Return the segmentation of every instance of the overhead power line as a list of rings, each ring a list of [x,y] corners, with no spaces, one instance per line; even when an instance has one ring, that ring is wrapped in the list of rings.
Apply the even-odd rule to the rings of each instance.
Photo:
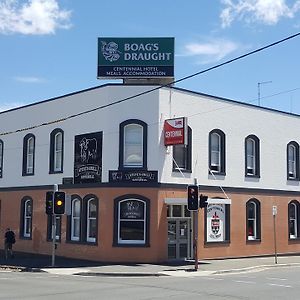
[[[119,104],[130,100],[150,93],[165,87],[169,87],[174,84],[184,81],[212,70],[219,68],[223,66],[257,53],[287,41],[296,37],[300,35],[300,32],[297,33],[282,39],[252,51],[246,53],[237,57],[226,61],[203,70],[184,77],[180,79],[174,81],[167,84],[161,85],[151,89],[119,100],[84,111],[59,119],[23,128],[11,131],[4,132],[0,133],[0,136],[2,136],[20,132],[30,130],[49,125],[62,122],[67,120],[87,114],[91,113],[95,111],[110,107],[111,106]]]

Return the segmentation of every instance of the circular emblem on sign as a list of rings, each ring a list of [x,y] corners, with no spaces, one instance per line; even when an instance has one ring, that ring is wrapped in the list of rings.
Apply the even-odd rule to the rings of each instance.
[[[120,57],[120,51],[118,51],[118,44],[114,42],[109,42],[101,41],[102,44],[101,51],[103,55],[106,60],[112,62],[117,61]]]

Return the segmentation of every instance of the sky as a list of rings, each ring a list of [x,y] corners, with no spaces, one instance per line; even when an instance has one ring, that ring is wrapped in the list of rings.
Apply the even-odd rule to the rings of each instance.
[[[110,81],[97,79],[97,37],[175,37],[175,76],[176,80],[207,69],[282,39],[300,32],[300,0],[159,0],[146,1],[140,0],[115,0],[111,1],[91,0],[0,0],[0,111],[44,100],[111,82],[116,83],[121,81],[111,79]],[[174,86],[194,91],[289,112],[300,114],[300,58],[300,36],[265,50],[181,82]],[[260,90],[260,102],[258,95]]]

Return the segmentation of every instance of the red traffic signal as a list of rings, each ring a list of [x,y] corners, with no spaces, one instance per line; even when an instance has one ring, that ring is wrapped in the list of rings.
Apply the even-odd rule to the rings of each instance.
[[[55,192],[54,195],[54,213],[57,214],[64,214],[65,212],[65,192]]]
[[[188,210],[193,211],[197,211],[199,207],[198,190],[198,186],[196,185],[189,185],[187,189]]]

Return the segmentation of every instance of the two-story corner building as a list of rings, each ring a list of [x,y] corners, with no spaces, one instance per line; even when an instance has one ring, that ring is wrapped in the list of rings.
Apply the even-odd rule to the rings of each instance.
[[[1,113],[0,122],[0,203],[1,233],[9,226],[17,233],[16,250],[30,253],[51,254],[52,218],[45,213],[46,192],[52,190],[54,184],[59,184],[59,191],[65,191],[71,198],[68,215],[56,216],[57,255],[110,262],[160,262],[170,259],[193,258],[193,225],[196,219],[187,208],[187,185],[197,182],[201,193],[209,197],[209,205],[198,213],[198,255],[200,259],[274,254],[274,231],[277,237],[277,251],[281,254],[300,252],[300,209],[299,170],[300,116],[286,113],[176,88],[147,86],[108,84],[40,102]],[[164,120],[185,116],[188,123],[188,145],[164,146]]]

